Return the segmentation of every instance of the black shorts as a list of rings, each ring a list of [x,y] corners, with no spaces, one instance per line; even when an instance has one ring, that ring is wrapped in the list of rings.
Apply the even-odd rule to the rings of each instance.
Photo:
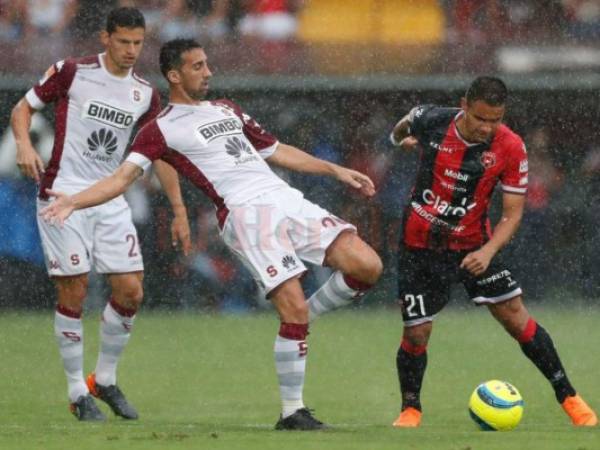
[[[424,249],[411,249],[401,246],[398,256],[398,263],[399,299],[402,306],[403,319],[406,326],[412,326],[433,320],[434,316],[443,309],[450,299],[450,288],[452,284],[461,282],[473,302],[477,305],[499,303],[514,298],[522,293],[519,283],[514,279],[510,271],[504,264],[500,255],[495,255],[485,273],[476,277],[460,267],[462,260],[471,251],[436,251]]]

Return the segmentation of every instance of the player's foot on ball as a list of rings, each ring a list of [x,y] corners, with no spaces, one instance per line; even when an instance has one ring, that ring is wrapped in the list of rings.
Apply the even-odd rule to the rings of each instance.
[[[285,418],[280,418],[275,427],[276,430],[300,430],[304,431],[313,430],[320,430],[327,429],[328,426],[315,418],[312,414],[311,410],[307,408],[303,408],[298,410],[291,415]]]
[[[393,427],[417,427],[420,425],[422,412],[412,407],[408,407],[402,411],[398,417],[393,423]]]
[[[106,421],[106,416],[100,410],[95,403],[95,402],[91,395],[87,394],[88,395],[78,397],[78,398],[75,402],[70,404],[70,410],[73,415],[80,421]]]
[[[565,399],[562,404],[563,409],[571,419],[574,426],[595,426],[599,423],[595,413],[579,395],[574,396],[570,396]]]
[[[119,416],[125,419],[133,420],[138,419],[138,414],[136,410],[126,399],[123,393],[116,385],[104,386],[97,384],[95,378],[95,374],[93,373],[88,376],[86,381],[89,390],[92,395],[107,403],[115,415]]]

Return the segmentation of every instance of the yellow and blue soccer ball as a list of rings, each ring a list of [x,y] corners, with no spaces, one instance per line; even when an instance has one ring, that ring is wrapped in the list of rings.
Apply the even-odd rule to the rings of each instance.
[[[523,414],[524,404],[522,397],[518,390],[508,382],[497,380],[491,380],[481,384],[475,389],[470,398],[469,403],[469,413],[471,417],[482,430],[489,431],[506,431],[514,429],[520,422]]]

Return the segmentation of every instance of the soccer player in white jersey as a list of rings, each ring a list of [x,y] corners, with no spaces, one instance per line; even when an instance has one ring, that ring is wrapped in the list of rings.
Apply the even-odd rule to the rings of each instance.
[[[23,174],[41,183],[38,201],[39,210],[48,204],[48,188],[75,194],[114,172],[122,161],[134,127],[146,124],[160,112],[160,100],[157,90],[132,71],[142,48],[145,31],[144,16],[135,8],[119,8],[110,12],[101,39],[107,51],[98,55],[63,60],[51,66],[43,78],[13,109],[11,123],[17,144],[17,162]],[[117,362],[129,339],[135,316],[143,297],[142,285],[143,265],[136,231],[128,204],[121,195],[104,204],[75,214],[60,228],[50,226],[42,220],[38,221],[48,272],[56,285],[58,297],[54,328],[67,379],[71,411],[80,420],[104,420],[105,416],[98,408],[90,393],[106,402],[115,414],[127,419],[136,419],[138,414],[116,385]],[[87,292],[88,274],[93,263],[98,272],[107,275],[112,289],[112,295],[102,314],[101,345],[95,371],[83,380],[83,331],[81,319],[83,305]],[[180,239],[186,252],[190,246],[188,222],[180,191],[177,172],[162,161],[155,169],[174,209],[175,217],[172,228],[174,242]],[[28,137],[32,114],[49,103],[55,103],[55,140],[51,159],[46,168]]]
[[[278,312],[281,322],[274,349],[282,406],[281,416],[276,425],[277,429],[315,430],[325,427],[302,402],[307,350],[308,323],[321,313],[350,303],[378,280],[383,265],[375,251],[357,236],[355,227],[305,199],[302,193],[290,187],[272,171],[267,163],[300,172],[332,176],[369,196],[374,194],[373,182],[364,174],[315,158],[292,146],[280,143],[237,105],[227,100],[205,101],[211,75],[205,53],[200,45],[192,40],[179,39],[163,44],[160,55],[161,71],[169,82],[170,104],[161,114],[138,133],[131,148],[131,153],[115,173],[82,192],[71,196],[52,188],[47,194],[57,198],[41,212],[45,220],[59,225],[74,212],[106,201],[120,194],[154,161],[160,159],[168,162],[214,201],[222,238],[247,266]],[[334,271],[330,279],[306,301],[299,279],[306,270],[302,260],[331,267]]]

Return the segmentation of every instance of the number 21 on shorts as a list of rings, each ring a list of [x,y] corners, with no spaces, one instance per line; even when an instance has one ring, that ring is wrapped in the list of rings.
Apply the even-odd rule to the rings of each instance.
[[[425,310],[424,301],[423,295],[419,294],[419,295],[406,294],[404,300],[404,306],[408,317],[426,316]]]

